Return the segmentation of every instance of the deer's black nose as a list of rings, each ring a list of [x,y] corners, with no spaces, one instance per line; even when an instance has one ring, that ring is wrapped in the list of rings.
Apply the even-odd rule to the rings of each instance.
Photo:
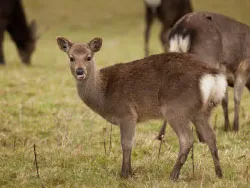
[[[83,75],[84,71],[83,68],[77,68],[76,70],[76,74],[79,75]]]

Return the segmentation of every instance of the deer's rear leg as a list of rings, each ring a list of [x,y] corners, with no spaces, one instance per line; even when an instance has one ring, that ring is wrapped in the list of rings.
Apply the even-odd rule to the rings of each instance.
[[[202,136],[203,140],[208,146],[212,156],[215,168],[215,172],[218,177],[221,178],[222,176],[222,171],[220,165],[216,143],[216,137],[211,127],[208,122],[209,116],[204,116],[203,114],[199,114],[192,120],[195,126],[198,133]]]
[[[149,54],[149,40],[151,27],[154,19],[155,15],[153,11],[149,6],[145,5],[146,6],[145,19],[146,25],[144,33],[145,47],[145,56],[148,56]]]
[[[229,115],[228,110],[228,89],[225,94],[225,96],[222,101],[222,105],[224,117],[224,130],[227,131],[230,129]]]
[[[164,52],[167,52],[168,50],[168,39],[169,29],[171,28],[163,26],[160,34],[160,38],[162,45],[162,46],[164,50]]]
[[[165,134],[166,124],[167,126],[167,122],[166,119],[163,123],[159,132],[155,139],[162,141],[163,138]]]
[[[136,125],[135,121],[134,121],[130,119],[123,119],[125,120],[121,121],[120,126],[121,142],[123,155],[122,164],[121,177],[126,178],[127,178],[132,174],[131,161],[131,155],[132,149],[135,133]]]
[[[173,119],[168,119],[170,125],[173,129],[178,137],[180,147],[178,156],[176,162],[172,171],[170,175],[170,178],[173,180],[177,180],[179,176],[181,168],[184,164],[186,160],[190,150],[193,145],[194,140],[193,135],[193,134],[189,125],[188,124],[188,119],[187,119],[183,117],[177,117]]]
[[[238,131],[239,129],[239,118],[240,104],[243,92],[243,90],[250,76],[250,59],[248,59],[241,62],[236,73],[236,78],[234,86],[234,122],[233,129],[234,131]]]

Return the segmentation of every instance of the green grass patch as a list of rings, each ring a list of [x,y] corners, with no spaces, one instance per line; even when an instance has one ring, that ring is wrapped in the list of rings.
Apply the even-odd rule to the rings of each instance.
[[[103,38],[103,46],[101,50],[96,56],[96,62],[100,67],[144,57],[143,49],[144,11],[143,1],[128,0],[124,1],[96,1],[78,0],[72,1],[62,0],[44,1],[23,0],[29,20],[36,18],[41,31],[47,27],[51,28],[42,35],[33,58],[33,64],[29,67],[21,64],[15,47],[7,33],[5,39],[4,47],[7,65],[0,68],[0,187],[41,187],[41,182],[36,176],[36,169],[34,163],[33,145],[36,144],[40,178],[45,187],[171,187],[249,187],[250,169],[250,101],[249,92],[245,90],[241,106],[240,119],[240,132],[236,134],[231,132],[227,133],[223,131],[223,117],[221,107],[217,108],[211,118],[211,122],[216,131],[220,159],[224,176],[221,180],[215,176],[212,158],[206,145],[200,144],[196,139],[194,152],[195,160],[195,173],[192,172],[192,161],[189,156],[181,172],[180,180],[172,182],[168,179],[177,156],[178,148],[178,140],[173,131],[167,126],[166,142],[162,147],[161,156],[157,158],[159,142],[153,139],[157,134],[162,122],[158,121],[152,121],[138,125],[137,130],[136,143],[132,155],[133,177],[126,180],[120,179],[121,157],[120,136],[118,128],[114,126],[112,134],[112,147],[109,151],[110,124],[94,113],[82,103],[77,94],[74,80],[70,74],[66,56],[58,48],[55,40],[56,36],[65,36],[75,41],[89,42],[93,37],[99,36]],[[235,0],[221,1],[213,0],[207,1],[193,0],[194,10],[204,10],[220,12],[250,24],[250,4],[248,0]],[[159,37],[160,25],[156,22],[152,30],[152,36],[150,42],[150,53],[162,53]],[[233,118],[233,93],[230,89],[230,117],[231,123]],[[106,143],[107,153],[105,156],[104,141]],[[217,119],[215,127],[215,117],[217,113]]]

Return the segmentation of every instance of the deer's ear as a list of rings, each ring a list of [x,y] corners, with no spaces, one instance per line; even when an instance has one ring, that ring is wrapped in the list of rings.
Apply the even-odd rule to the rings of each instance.
[[[60,49],[65,52],[68,52],[71,47],[73,43],[69,40],[63,37],[57,37],[56,40],[57,38],[57,43]]]
[[[32,38],[33,39],[35,40],[38,39],[37,32],[37,25],[36,20],[32,20],[29,27],[31,32]]]
[[[90,48],[93,52],[97,52],[101,49],[102,43],[102,38],[97,37],[93,39],[88,43]]]

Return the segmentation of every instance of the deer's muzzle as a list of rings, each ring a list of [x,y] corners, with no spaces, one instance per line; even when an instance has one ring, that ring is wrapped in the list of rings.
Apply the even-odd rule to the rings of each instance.
[[[83,68],[77,68],[75,72],[76,74],[76,78],[79,79],[85,79],[86,77],[86,75]]]

